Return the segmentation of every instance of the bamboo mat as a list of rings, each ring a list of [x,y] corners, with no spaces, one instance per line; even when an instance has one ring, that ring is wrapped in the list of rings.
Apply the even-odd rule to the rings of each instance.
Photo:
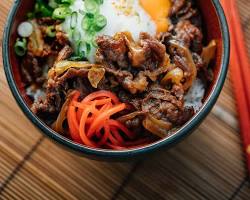
[[[86,200],[95,199],[116,199],[121,200],[144,199],[212,199],[225,199],[250,200],[250,186],[246,179],[244,156],[242,152],[235,105],[231,87],[230,79],[228,78],[222,93],[214,109],[201,126],[188,138],[170,150],[145,159],[141,161],[130,163],[110,163],[93,161],[79,157],[63,150],[52,142],[42,136],[24,116],[16,104],[7,85],[1,61],[0,68],[0,167],[0,199],[23,199],[27,200],[46,199],[82,199]],[[250,48],[250,12],[250,0],[239,0],[239,6],[247,42],[248,48]],[[6,0],[0,2],[0,32],[2,33],[6,17],[12,1]],[[2,34],[0,39],[2,43]]]

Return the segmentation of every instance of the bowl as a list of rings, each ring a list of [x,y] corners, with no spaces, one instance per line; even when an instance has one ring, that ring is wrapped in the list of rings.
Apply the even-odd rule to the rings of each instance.
[[[201,12],[207,40],[216,39],[218,42],[218,47],[213,72],[214,70],[214,79],[208,88],[203,106],[200,111],[193,116],[188,122],[172,135],[156,142],[139,148],[122,151],[109,150],[88,148],[88,147],[75,143],[57,133],[40,120],[37,116],[32,113],[29,107],[30,102],[25,93],[24,85],[21,80],[19,72],[19,64],[14,52],[13,48],[17,35],[16,31],[18,24],[25,19],[25,14],[33,8],[34,1],[15,0],[9,14],[4,33],[3,46],[3,58],[4,68],[8,83],[17,103],[24,113],[29,119],[42,133],[53,141],[72,151],[80,155],[87,156],[93,159],[125,160],[128,158],[137,158],[143,155],[151,153],[157,150],[167,148],[180,141],[187,136],[191,134],[196,127],[201,123],[211,110],[217,99],[222,89],[226,77],[229,60],[229,35],[227,23],[221,6],[218,0],[196,0],[197,4]]]

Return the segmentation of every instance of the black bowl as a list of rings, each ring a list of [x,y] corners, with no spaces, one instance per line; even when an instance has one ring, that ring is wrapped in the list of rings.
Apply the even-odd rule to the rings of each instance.
[[[26,95],[20,76],[19,69],[19,62],[15,55],[13,48],[17,35],[16,30],[19,23],[23,20],[25,20],[25,13],[26,13],[33,8],[34,1],[15,0],[9,15],[4,32],[3,47],[3,56],[4,68],[8,83],[13,94],[18,104],[24,113],[30,120],[41,132],[43,134],[57,143],[81,155],[96,159],[100,159],[123,160],[127,158],[131,158],[138,157],[163,148],[164,147],[168,147],[180,141],[184,138],[192,133],[193,131],[204,119],[208,115],[216,101],[222,89],[226,77],[229,60],[229,35],[227,23],[221,6],[218,0],[198,0],[197,3],[201,11],[205,28],[207,35],[207,40],[216,39],[218,42],[218,48],[215,63],[213,70],[215,75],[213,83],[210,86],[207,91],[205,100],[203,106],[200,111],[181,128],[170,136],[151,144],[138,148],[120,151],[90,148],[76,143],[62,136],[54,131],[49,127],[35,115],[31,111],[29,106],[30,104],[29,100]]]

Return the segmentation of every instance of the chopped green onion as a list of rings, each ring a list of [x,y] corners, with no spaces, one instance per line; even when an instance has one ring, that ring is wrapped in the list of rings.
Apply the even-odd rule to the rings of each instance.
[[[91,26],[93,25],[94,19],[95,18],[91,18],[86,15],[85,15],[82,21],[82,26],[83,30],[88,31],[90,31]]]
[[[31,20],[31,19],[35,18],[35,13],[33,12],[28,12],[27,14],[27,18]]]
[[[63,7],[56,8],[53,13],[52,18],[55,19],[63,20],[69,15],[71,11],[69,7],[67,7],[63,6]]]
[[[25,22],[20,23],[17,29],[17,31],[19,35],[19,36],[24,37],[25,37],[25,38],[30,36],[31,35],[33,31],[33,27],[32,25],[29,21],[25,21]]]
[[[91,43],[94,48],[98,48],[98,46],[96,42],[96,38],[94,36],[91,41]]]
[[[86,49],[87,55],[90,53],[91,49],[91,43],[87,42],[85,42]]]
[[[85,58],[85,52],[83,50],[85,47],[85,42],[83,41],[78,41],[77,48],[77,55],[84,55]]]
[[[93,14],[98,12],[99,10],[99,6],[97,2],[92,0],[85,0],[85,8],[88,13],[92,13]]]
[[[75,29],[72,31],[72,37],[74,41],[79,41],[81,38],[81,34],[79,30]]]
[[[35,11],[34,11],[36,15],[38,15],[40,17],[50,17],[52,15],[53,11],[46,3],[41,0],[37,0],[37,3],[35,5]]]
[[[106,17],[100,14],[95,18],[95,30],[98,32],[102,30],[107,24],[107,20]]]
[[[83,15],[85,15],[87,13],[83,10],[79,10],[79,13]]]
[[[103,0],[95,0],[99,5],[103,4]]]
[[[46,30],[46,32],[47,36],[52,38],[56,36],[56,33],[55,26],[51,25],[53,26],[48,26]]]
[[[71,4],[75,1],[73,0],[61,0],[61,3],[64,4]]]
[[[27,41],[24,37],[22,40],[18,39],[17,38],[16,42],[14,46],[14,48],[16,55],[17,55],[21,57],[25,55],[27,50]]]
[[[82,53],[78,55],[74,55],[68,59],[71,61],[82,61],[86,60],[85,53],[84,52],[80,52]]]
[[[59,5],[57,1],[55,0],[49,0],[48,4],[51,8],[56,9]]]
[[[71,29],[74,29],[75,28],[77,24],[77,20],[78,14],[77,12],[73,12],[71,15],[71,19],[70,24]]]

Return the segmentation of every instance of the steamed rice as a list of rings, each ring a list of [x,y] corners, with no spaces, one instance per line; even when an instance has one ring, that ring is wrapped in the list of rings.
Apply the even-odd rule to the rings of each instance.
[[[204,97],[205,93],[205,86],[203,82],[199,79],[196,79],[193,83],[192,87],[190,88],[188,92],[185,96],[184,98],[185,102],[185,107],[193,107],[196,113],[197,112],[198,112],[202,106],[203,105],[202,101]]]

